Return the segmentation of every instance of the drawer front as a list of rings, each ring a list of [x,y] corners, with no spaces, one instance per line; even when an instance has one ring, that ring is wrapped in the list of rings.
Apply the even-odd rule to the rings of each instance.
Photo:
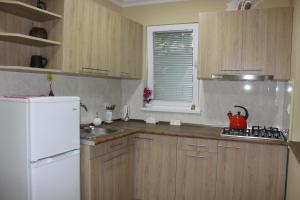
[[[211,153],[207,151],[196,151],[182,150],[177,151],[183,153],[181,154],[188,158],[195,159],[207,159],[211,156],[209,155],[216,155],[215,153]]]
[[[218,141],[216,140],[199,139],[195,138],[179,138],[178,141],[178,149],[183,150],[192,151],[209,152],[217,152],[217,147]]]
[[[108,153],[122,149],[128,146],[128,137],[124,137],[122,138],[121,138],[114,140],[111,141],[106,143],[107,149],[107,153]]]
[[[131,143],[135,144],[133,143],[136,141],[141,140],[150,141],[154,141],[157,137],[156,135],[148,134],[139,133],[132,135],[130,139],[131,139]]]
[[[116,151],[122,149],[126,148],[128,145],[128,137],[124,137],[122,138],[116,139],[114,140],[99,144],[95,146],[91,146],[90,149],[91,150],[90,155],[90,159],[96,158],[97,157],[102,156],[108,153]]]
[[[104,163],[105,163],[118,159],[123,156],[127,155],[129,151],[127,148],[123,148],[116,150],[106,154],[101,157],[101,162]]]
[[[107,152],[106,143],[103,143],[99,144],[95,146],[91,146],[90,149],[91,150],[90,155],[90,159],[92,159],[103,155]]]

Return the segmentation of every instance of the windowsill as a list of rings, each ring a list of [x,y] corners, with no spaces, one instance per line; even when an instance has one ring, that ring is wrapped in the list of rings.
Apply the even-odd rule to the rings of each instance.
[[[171,107],[173,108],[167,107],[160,107],[156,106],[158,107],[143,107],[140,109],[141,111],[150,112],[159,112],[176,113],[193,114],[200,114],[201,112],[202,111],[198,108],[195,109],[197,110],[192,110],[183,108],[179,108]]]

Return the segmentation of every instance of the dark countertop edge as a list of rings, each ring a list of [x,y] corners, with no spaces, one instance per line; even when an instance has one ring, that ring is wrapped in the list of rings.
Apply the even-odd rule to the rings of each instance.
[[[216,128],[224,128],[223,126],[219,126],[209,125],[202,124],[186,123],[181,123],[181,126],[199,127]],[[137,119],[130,119],[128,122],[128,123],[133,122],[138,123],[142,123],[146,124],[145,120]],[[170,122],[164,121],[159,121],[158,123],[154,124],[147,124],[150,125],[170,125]],[[113,122],[126,122],[124,121],[120,118],[116,119],[114,119]],[[113,124],[111,123],[107,123],[105,121],[103,125],[108,125],[113,126]]]
[[[278,145],[287,146],[290,144],[287,142],[279,141],[267,140],[251,138],[247,138],[227,137],[222,136],[216,137],[212,135],[213,136],[204,136],[200,134],[198,136],[192,135],[188,135],[177,133],[168,133],[168,131],[164,131],[164,130],[158,132],[152,131],[139,130],[138,128],[136,129],[125,129],[125,134],[124,132],[116,133],[111,135],[99,137],[98,142],[97,140],[81,138],[82,141],[81,144],[85,145],[95,145],[103,143],[117,139],[131,135],[138,133],[161,135],[177,137],[193,138],[206,139],[225,141],[226,141],[247,142],[261,144]],[[115,127],[111,124],[107,124],[111,127]],[[139,122],[139,120],[134,120],[134,122]]]
[[[289,144],[290,148],[294,154],[299,164],[300,164],[300,142],[298,141],[290,141]]]

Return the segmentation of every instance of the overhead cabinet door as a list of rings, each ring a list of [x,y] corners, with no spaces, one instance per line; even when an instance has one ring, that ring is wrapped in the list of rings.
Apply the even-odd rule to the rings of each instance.
[[[63,63],[63,70],[67,72],[84,73],[102,76],[129,78],[140,78],[142,56],[142,40],[143,32],[142,25],[137,23],[122,16],[118,13],[103,6],[100,2],[93,0],[65,0],[64,30]]]
[[[221,27],[221,44],[220,48],[222,51],[221,56],[221,70],[224,71],[241,70],[242,62],[241,58],[242,40],[243,23],[242,12],[225,12],[220,16],[222,20]]]
[[[291,8],[271,8],[269,9],[256,9],[245,11],[238,11],[207,13],[200,13],[199,20],[199,71],[198,77],[201,79],[210,79],[214,75],[237,75],[242,74],[265,75],[273,75],[276,80],[288,80],[290,76],[291,48],[292,18],[292,12]]]

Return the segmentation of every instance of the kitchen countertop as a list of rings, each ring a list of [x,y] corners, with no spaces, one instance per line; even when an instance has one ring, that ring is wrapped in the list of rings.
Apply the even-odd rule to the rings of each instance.
[[[300,165],[300,142],[292,141],[290,141],[289,144],[290,147],[299,163]]]
[[[126,136],[137,133],[142,133],[164,135],[170,136],[185,137],[198,138],[219,140],[234,141],[250,142],[255,143],[271,144],[282,145],[288,145],[288,143],[283,141],[272,140],[264,139],[240,138],[228,136],[220,136],[221,128],[217,127],[213,127],[200,125],[185,124],[181,126],[171,126],[167,123],[162,122],[155,125],[151,124],[147,124],[143,121],[139,120],[131,120],[128,122],[124,122],[119,120],[110,124],[102,125],[101,128],[110,128],[114,127],[117,128],[124,129],[124,131],[118,132],[111,134],[98,137],[94,139],[81,138],[81,144],[95,145]]]

